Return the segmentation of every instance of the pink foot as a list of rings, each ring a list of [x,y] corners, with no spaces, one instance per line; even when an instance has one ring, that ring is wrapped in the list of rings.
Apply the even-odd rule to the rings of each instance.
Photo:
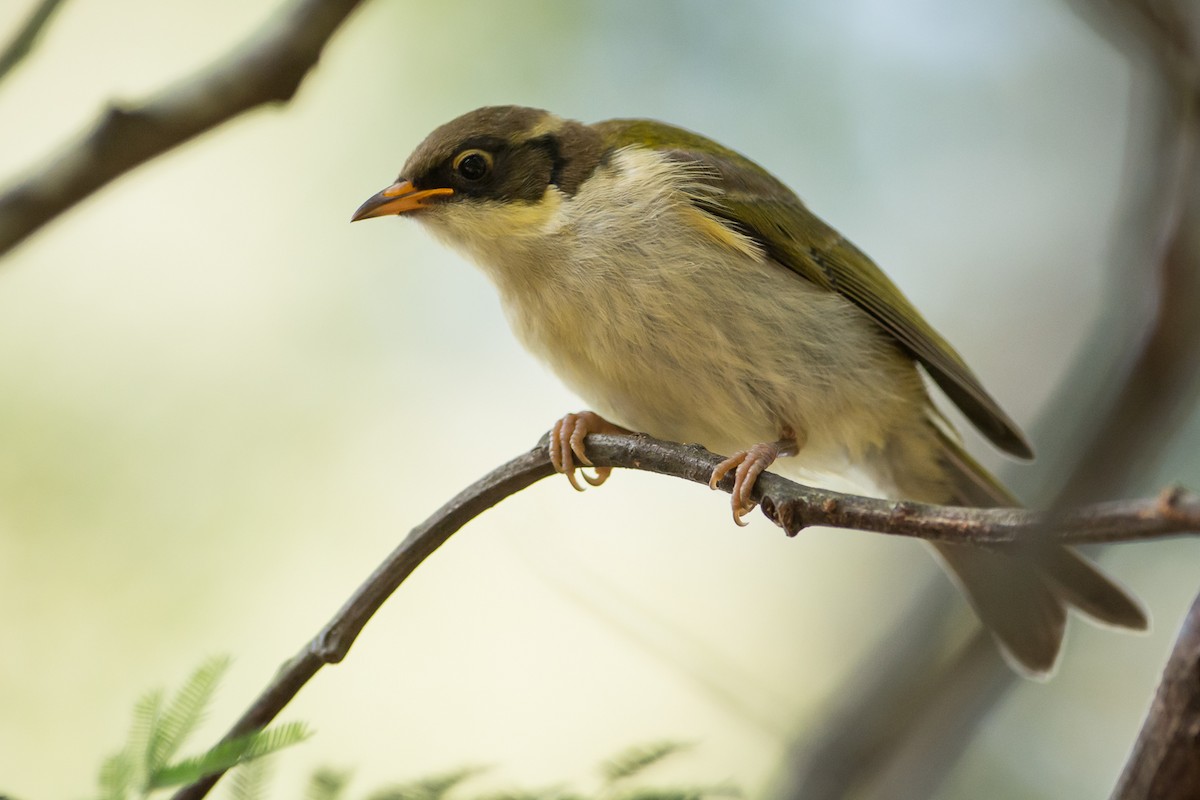
[[[799,447],[795,433],[789,428],[785,428],[782,439],[776,442],[756,444],[727,458],[715,467],[708,483],[713,490],[717,489],[719,483],[730,471],[734,471],[734,484],[731,494],[732,511],[734,522],[740,526],[748,525],[742,518],[754,509],[758,503],[751,497],[758,477],[781,455],[795,455]]]
[[[555,470],[566,475],[572,486],[578,491],[583,491],[583,487],[579,484],[575,474],[577,468],[576,461],[585,466],[592,466],[592,462],[585,456],[584,439],[589,433],[629,433],[629,431],[611,423],[593,412],[585,411],[578,413],[569,413],[555,423],[551,431],[549,455]],[[585,481],[591,486],[600,486],[612,472],[612,467],[596,467],[594,476],[580,470]]]

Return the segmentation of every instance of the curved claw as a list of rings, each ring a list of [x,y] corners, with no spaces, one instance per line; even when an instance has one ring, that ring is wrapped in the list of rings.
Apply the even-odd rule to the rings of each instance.
[[[573,467],[563,472],[574,490],[578,492],[583,492],[584,488],[578,481],[575,468]]]
[[[549,456],[555,470],[565,475],[574,489],[581,492],[585,488],[579,483],[576,473],[577,469],[588,485],[597,486],[603,484],[612,473],[612,467],[596,467],[592,476],[581,470],[582,466],[594,466],[586,454],[584,440],[591,433],[622,433],[627,432],[592,412],[585,411],[566,415],[555,423],[551,430]]]
[[[714,468],[708,484],[711,490],[718,490],[718,484],[732,468],[736,467],[739,462],[740,458],[744,458],[745,453],[741,452],[723,461]]]
[[[730,471],[734,471],[734,484],[731,491],[731,503],[733,520],[740,528],[747,525],[743,518],[755,508],[758,503],[751,497],[758,478],[776,459],[781,453],[780,443],[759,443],[747,450],[741,451],[725,459],[714,468],[709,483],[711,489],[717,489],[719,483]]]
[[[594,475],[589,475],[581,469],[580,472],[588,484],[594,487],[602,485],[612,473],[612,467],[594,467]]]
[[[549,446],[549,455],[552,465],[557,472],[565,474],[572,487],[577,491],[583,491],[583,487],[579,484],[575,474],[575,467],[571,442],[576,422],[575,415],[569,414],[555,422],[552,428]]]

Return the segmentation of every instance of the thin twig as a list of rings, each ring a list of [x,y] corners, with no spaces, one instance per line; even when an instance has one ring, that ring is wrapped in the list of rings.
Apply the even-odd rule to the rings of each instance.
[[[32,50],[54,14],[64,0],[43,0],[29,16],[0,54],[0,82],[4,79]]]
[[[362,0],[293,0],[252,38],[209,67],[141,105],[112,105],[83,137],[0,196],[0,256],[71,207],[133,168],[251,109],[268,103],[289,101],[310,69],[315,65],[329,39]]]
[[[540,446],[510,461],[462,491],[411,532],[352,595],[320,632],[286,663],[222,739],[228,740],[265,727],[324,665],[342,661],[364,626],[383,603],[416,568],[468,521],[502,500],[553,473],[545,446]],[[215,773],[179,790],[172,800],[199,800],[207,795],[223,773]]]
[[[1130,541],[1200,531],[1200,497],[1180,489],[1168,489],[1155,499],[1106,503],[1055,516],[1019,509],[969,509],[894,502],[807,487],[767,473],[759,479],[757,493],[769,518],[788,521],[790,536],[806,525],[827,525],[936,540],[951,540],[991,546],[1038,542]],[[406,537],[312,640],[284,667],[225,736],[226,740],[262,728],[272,720],[323,665],[341,662],[369,619],[410,574],[457,530],[488,508],[554,472],[547,451],[548,433],[539,444],[463,490]],[[595,465],[647,470],[704,484],[721,458],[696,445],[678,445],[643,436],[595,434],[586,438],[587,453]],[[198,800],[204,797],[220,776],[216,774],[179,791],[174,800]],[[732,488],[731,475],[719,487],[727,492]],[[1051,524],[1055,534],[1046,534]]]

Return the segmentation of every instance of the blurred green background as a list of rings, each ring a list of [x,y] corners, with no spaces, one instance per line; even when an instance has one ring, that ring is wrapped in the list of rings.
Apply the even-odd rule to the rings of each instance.
[[[32,238],[0,266],[0,790],[21,799],[88,795],[101,758],[121,742],[133,701],[149,687],[178,683],[208,654],[233,653],[236,661],[205,731],[215,739],[280,663],[312,635],[406,531],[470,481],[533,444],[558,415],[582,406],[513,341],[484,277],[402,220],[349,226],[356,205],[392,180],[409,151],[435,126],[478,105],[519,102],[590,122],[614,116],[651,116],[703,132],[763,163],[879,262],[962,353],[1020,423],[1032,427],[1098,321],[1119,224],[1131,91],[1129,65],[1063,5],[1036,0],[749,2],[374,2],[347,23],[290,107],[245,116],[127,176]],[[666,737],[698,743],[664,771],[690,783],[730,780],[757,796],[770,785],[790,738],[816,724],[831,693],[936,567],[919,546],[878,536],[815,530],[791,541],[756,514],[748,531],[730,525],[725,497],[679,481],[622,472],[600,490],[578,495],[562,480],[545,481],[476,520],[429,561],[370,624],[344,664],[319,675],[282,718],[309,720],[319,735],[281,758],[278,797],[291,796],[314,765],[353,766],[360,788],[467,764],[495,764],[486,779],[498,787],[586,778],[597,760],[629,744]],[[992,714],[943,789],[943,797],[1104,797],[1118,774],[1199,576],[1196,542],[1176,541],[1111,548],[1103,562],[1145,600],[1156,620],[1149,637],[1118,635],[1074,622],[1058,676],[1047,684],[1022,683]],[[0,175],[14,177],[38,163],[115,99],[136,100],[210,62],[273,13],[275,0],[69,0],[33,57],[0,86]],[[1169,479],[1200,485],[1200,416],[1194,414],[1166,462],[1145,473],[1145,491]],[[1043,475],[977,448],[982,458],[1026,486]],[[31,3],[8,1],[0,10],[0,36],[15,29]]]

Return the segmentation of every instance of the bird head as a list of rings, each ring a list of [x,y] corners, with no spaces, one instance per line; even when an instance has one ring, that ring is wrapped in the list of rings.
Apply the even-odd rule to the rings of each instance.
[[[557,199],[574,194],[599,163],[604,148],[600,135],[587,126],[559,118],[543,110],[514,106],[481,107],[433,130],[409,157],[396,181],[364,202],[353,215],[352,221],[390,215],[411,216],[443,234],[481,238],[519,234],[546,216]]]

